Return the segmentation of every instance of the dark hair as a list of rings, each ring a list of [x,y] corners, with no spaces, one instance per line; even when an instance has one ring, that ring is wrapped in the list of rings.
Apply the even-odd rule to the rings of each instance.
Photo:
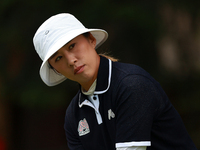
[[[85,38],[89,38],[90,34],[90,32],[87,32],[82,34]]]
[[[48,62],[49,66],[50,69],[54,69],[52,65]]]

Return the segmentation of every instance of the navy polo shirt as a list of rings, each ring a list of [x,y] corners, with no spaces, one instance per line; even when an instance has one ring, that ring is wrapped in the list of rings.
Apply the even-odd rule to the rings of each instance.
[[[135,65],[116,62],[111,62],[108,58],[101,57],[97,80],[96,88],[94,94],[90,98],[82,93],[80,89],[72,100],[66,112],[65,120],[65,124],[64,126],[68,144],[69,150],[114,150],[119,147],[142,146],[147,146],[148,150],[154,149],[171,150],[175,149],[178,150],[184,149],[185,150],[196,150],[196,148],[188,134],[179,115],[168,99],[165,93],[157,81],[156,81],[145,71],[141,68]],[[96,99],[98,103],[94,103]]]

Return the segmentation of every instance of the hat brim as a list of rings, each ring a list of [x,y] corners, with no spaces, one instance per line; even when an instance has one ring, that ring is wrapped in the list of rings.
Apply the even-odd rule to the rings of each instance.
[[[99,29],[90,29],[84,28],[86,29],[80,29],[67,34],[62,37],[61,36],[54,45],[49,49],[47,54],[43,61],[43,62],[40,68],[40,75],[42,80],[49,86],[54,86],[61,83],[62,82],[67,79],[66,77],[62,75],[57,73],[49,66],[48,59],[57,51],[67,43],[79,35],[83,34],[84,33],[89,32],[95,37],[96,41],[96,48],[98,48],[101,44],[105,42],[108,37],[108,35],[106,31]]]

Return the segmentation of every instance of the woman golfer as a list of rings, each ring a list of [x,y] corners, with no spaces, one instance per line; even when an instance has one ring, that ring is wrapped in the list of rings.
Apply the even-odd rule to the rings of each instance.
[[[69,150],[147,150],[197,150],[186,130],[180,116],[170,102],[167,96],[157,81],[156,81],[143,69],[135,65],[116,62],[115,59],[106,56],[98,55],[95,49],[101,45],[107,39],[108,35],[106,31],[98,29],[86,29],[72,14],[63,13],[51,17],[42,24],[37,31],[33,39],[34,45],[37,52],[43,61],[40,70],[40,75],[43,81],[49,86],[53,86],[62,82],[66,79],[70,79],[79,83],[80,87],[79,91],[72,100],[66,112],[64,127],[68,144]]]

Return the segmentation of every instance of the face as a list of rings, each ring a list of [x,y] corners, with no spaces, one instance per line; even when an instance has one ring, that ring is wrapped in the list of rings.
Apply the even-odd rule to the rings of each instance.
[[[92,83],[93,83],[97,76],[100,59],[99,55],[97,54],[95,49],[96,43],[96,39],[90,33],[90,35],[87,39],[85,36],[81,35],[78,36],[65,45],[60,49],[48,60],[52,67],[58,71],[60,73],[65,76],[69,79],[77,82],[81,84],[82,87],[86,90],[88,90]]]

